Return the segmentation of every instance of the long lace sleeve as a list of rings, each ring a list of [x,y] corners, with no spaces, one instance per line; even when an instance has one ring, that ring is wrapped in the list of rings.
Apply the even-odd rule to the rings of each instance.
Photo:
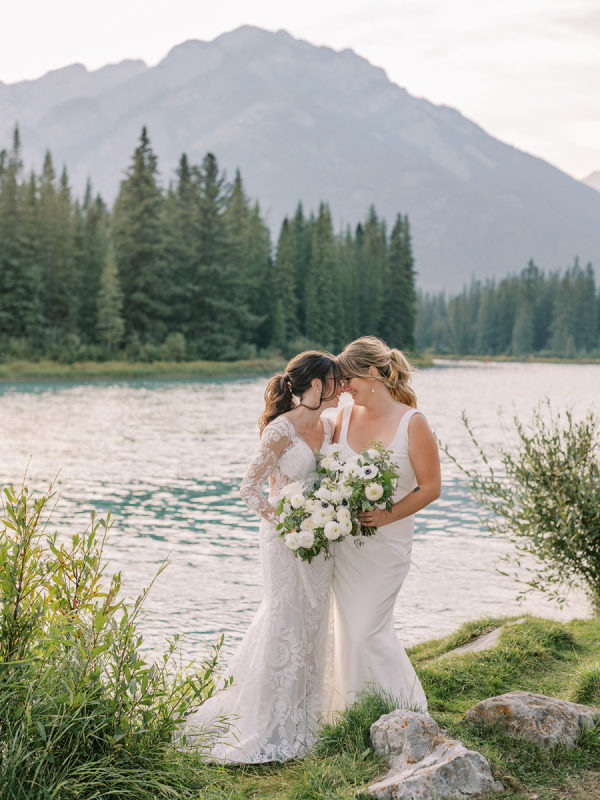
[[[275,467],[280,456],[291,442],[290,434],[287,426],[278,424],[276,419],[264,429],[262,434],[259,448],[244,476],[240,490],[240,494],[245,503],[254,511],[266,520],[276,523],[278,521],[275,507],[266,498],[263,491],[264,484]]]

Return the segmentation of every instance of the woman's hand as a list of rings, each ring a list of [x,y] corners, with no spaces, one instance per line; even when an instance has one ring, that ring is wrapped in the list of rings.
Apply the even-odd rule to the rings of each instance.
[[[358,519],[361,524],[367,527],[380,527],[388,524],[392,522],[393,518],[389,510],[376,508],[371,511],[360,512],[357,516]]]

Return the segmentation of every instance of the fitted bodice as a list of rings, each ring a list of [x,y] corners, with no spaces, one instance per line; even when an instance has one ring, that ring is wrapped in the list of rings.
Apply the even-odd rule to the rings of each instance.
[[[398,482],[392,498],[394,502],[397,502],[415,489],[417,485],[415,473],[409,455],[408,422],[415,413],[422,413],[414,409],[410,409],[403,414],[393,439],[387,448],[392,454],[392,460],[397,467]],[[342,423],[339,441],[341,459],[346,460],[358,454],[349,446],[347,438],[349,424],[353,407],[351,403],[343,407],[342,416]]]
[[[240,493],[246,504],[264,518],[272,522],[277,522],[276,507],[282,488],[291,482],[300,482],[304,490],[311,488],[316,479],[316,467],[315,456],[309,445],[299,436],[294,426],[286,416],[279,416],[265,427],[262,433],[260,447],[244,477]],[[334,427],[332,421],[322,416],[324,435],[321,448],[331,443]],[[263,494],[263,485],[268,478],[270,489],[268,499]]]

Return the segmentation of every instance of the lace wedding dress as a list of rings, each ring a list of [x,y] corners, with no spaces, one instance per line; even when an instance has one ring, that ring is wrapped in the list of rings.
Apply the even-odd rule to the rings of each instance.
[[[189,742],[194,743],[194,731],[210,730],[212,722],[222,714],[230,719],[229,729],[217,736],[210,752],[211,758],[228,762],[258,763],[269,761],[283,761],[302,756],[314,742],[325,707],[324,675],[329,634],[333,560],[319,556],[309,564],[294,556],[276,531],[276,507],[282,488],[291,482],[301,482],[304,488],[311,488],[316,476],[314,454],[286,417],[281,416],[269,423],[263,431],[259,449],[243,480],[240,494],[247,505],[262,517],[258,535],[264,587],[263,599],[255,616],[225,673],[233,676],[233,684],[207,700],[198,711],[188,717],[183,730]],[[333,422],[322,417],[324,432],[322,448],[332,441]],[[263,493],[263,485],[268,478],[271,485],[268,500]]]

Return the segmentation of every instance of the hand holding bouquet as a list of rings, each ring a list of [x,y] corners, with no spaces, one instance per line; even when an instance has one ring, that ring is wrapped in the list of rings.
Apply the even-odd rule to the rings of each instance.
[[[362,511],[369,511],[375,508],[391,508],[393,492],[396,484],[396,467],[391,461],[391,453],[375,442],[372,447],[345,462],[341,461],[339,446],[334,444],[325,449],[324,453],[316,453],[317,468],[317,480],[312,489],[305,492],[301,484],[293,483],[283,488],[277,508],[279,520],[277,527],[287,546],[301,559],[309,562],[322,551],[328,557],[331,542],[338,542],[348,535],[353,535],[358,546],[362,543],[360,537],[373,535],[378,530],[374,527],[360,525],[358,514]]]
[[[376,508],[390,510],[393,504],[392,496],[397,483],[396,465],[391,461],[392,452],[387,450],[378,442],[373,442],[370,447],[344,463],[343,470],[345,477],[344,484],[351,488],[350,504],[353,520],[360,512],[371,511]],[[362,525],[358,522],[359,532],[363,537],[372,535],[377,531],[376,527]]]

